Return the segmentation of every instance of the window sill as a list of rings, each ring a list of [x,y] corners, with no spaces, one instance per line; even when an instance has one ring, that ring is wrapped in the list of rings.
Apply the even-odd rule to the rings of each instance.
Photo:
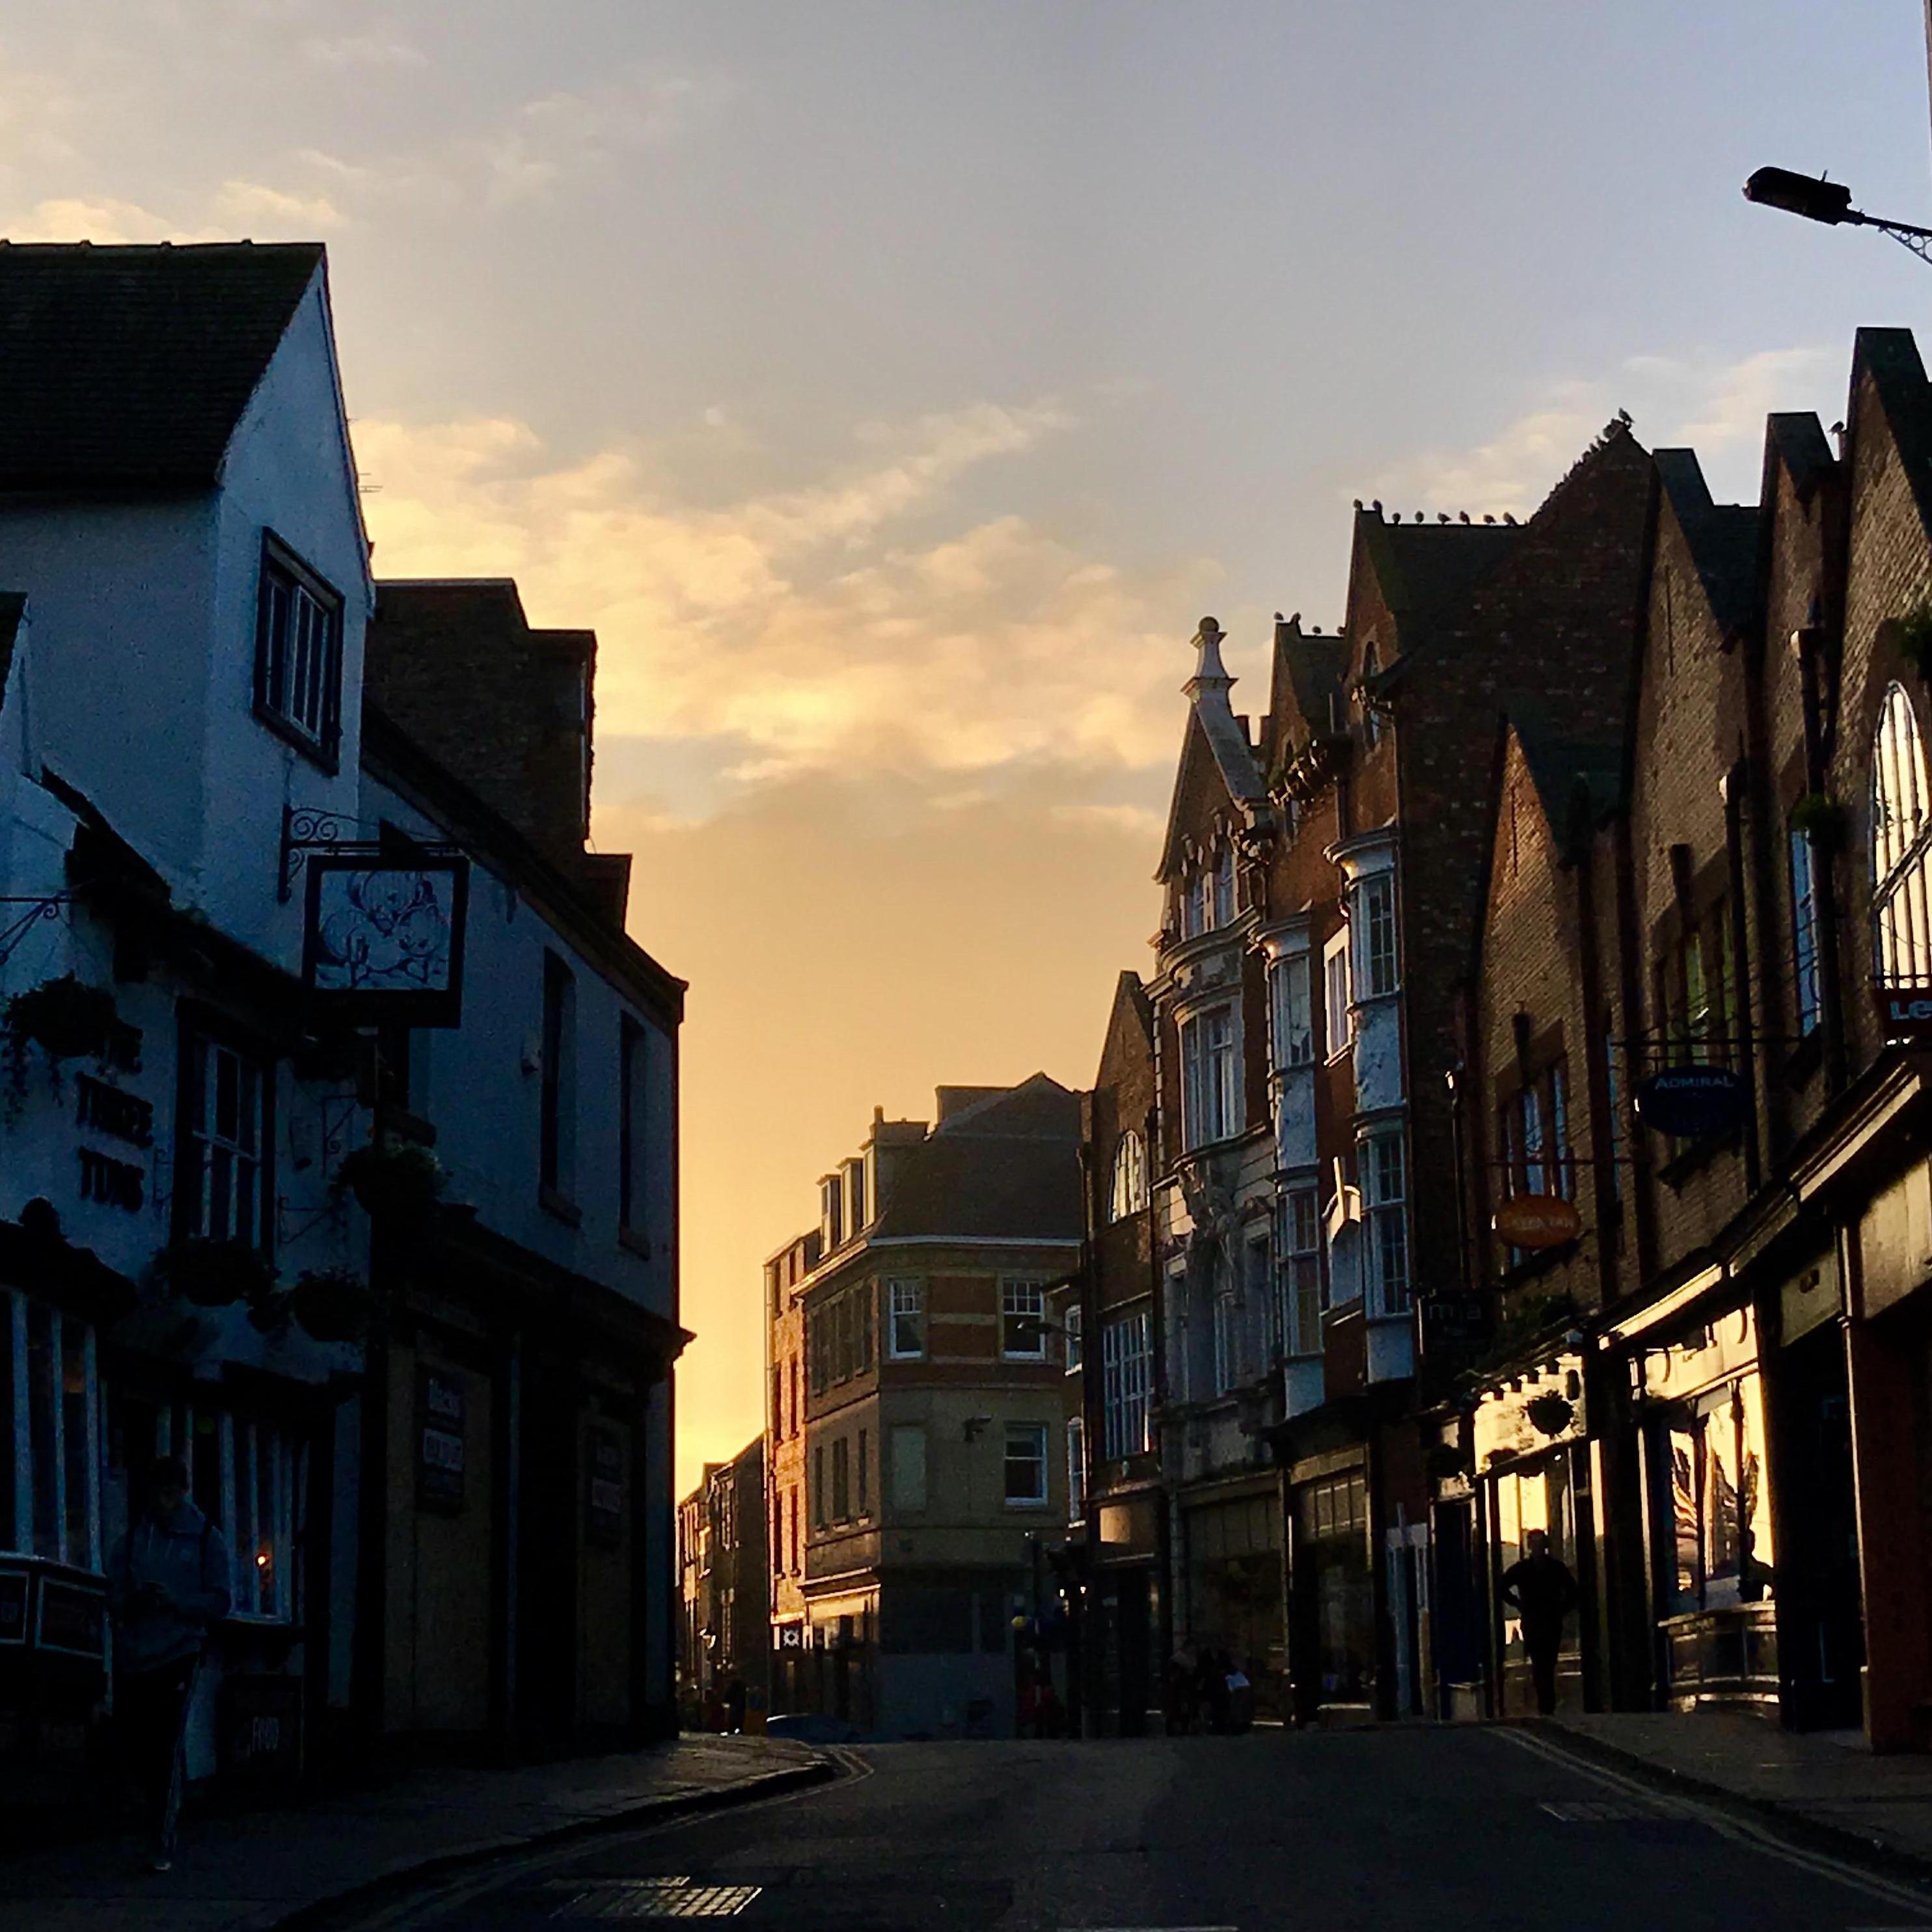
[[[321,744],[278,713],[258,701],[253,707],[254,717],[264,728],[328,776],[338,776],[340,770],[339,744]]]
[[[927,1359],[923,1351],[906,1352],[892,1351],[887,1352],[884,1358],[887,1363],[902,1364],[921,1361]]]
[[[1000,1358],[1003,1362],[1017,1364],[1046,1365],[1048,1359],[1044,1353],[1017,1352],[1002,1350]]]
[[[648,1260],[652,1258],[652,1250],[650,1242],[643,1234],[628,1226],[620,1226],[617,1232],[618,1246],[638,1258]]]
[[[1012,1510],[1026,1511],[1045,1511],[1050,1507],[1047,1498],[1024,1499],[1008,1498],[1004,1499],[1004,1508]]]
[[[539,1204],[545,1211],[572,1228],[581,1227],[582,1212],[576,1204],[554,1187],[543,1184],[539,1190]]]

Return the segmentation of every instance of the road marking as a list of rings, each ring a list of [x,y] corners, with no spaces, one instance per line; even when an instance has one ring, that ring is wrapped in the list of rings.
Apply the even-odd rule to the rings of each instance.
[[[1640,1781],[1606,1768],[1544,1737],[1508,1726],[1496,1726],[1496,1736],[1574,1774],[1652,1805],[1661,1814],[1694,1820],[1732,1840],[1748,1844],[1790,1864],[1900,1908],[1926,1912],[1929,1903],[1924,1891],[1877,1877],[1850,1863],[1826,1854],[1798,1850],[1769,1828],[1688,1797],[1660,1795]],[[1898,1932],[1916,1932],[1916,1928],[1900,1928]]]
[[[596,1881],[588,1885],[578,1881],[550,1881],[550,1889],[569,1891],[572,1895],[547,1915],[552,1918],[611,1920],[718,1918],[738,1916],[762,1893],[763,1887],[745,1885],[696,1885],[687,1876]]]
[[[1539,1808],[1563,1823],[1620,1823],[1656,1820],[1668,1815],[1648,1804],[1642,1806],[1601,1801],[1542,1802]]]

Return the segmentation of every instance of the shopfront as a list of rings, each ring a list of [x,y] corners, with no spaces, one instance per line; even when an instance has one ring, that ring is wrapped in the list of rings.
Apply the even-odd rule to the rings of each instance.
[[[1508,1717],[1533,1713],[1536,1705],[1521,1616],[1506,1598],[1510,1571],[1528,1552],[1532,1534],[1543,1532],[1550,1552],[1568,1568],[1576,1584],[1578,1605],[1564,1626],[1556,1670],[1558,1710],[1594,1708],[1601,1698],[1595,1639],[1597,1596],[1588,1410],[1580,1353],[1567,1350],[1483,1390],[1472,1421],[1483,1536],[1483,1574],[1488,1612],[1488,1670],[1494,1715]]]
[[[1367,1461],[1365,1452],[1356,1449],[1309,1459],[1289,1472],[1290,1593],[1294,1709],[1304,1720],[1325,1708],[1358,1708],[1366,1714],[1374,1705],[1377,1671],[1376,1597]]]
[[[1769,1436],[1756,1316],[1749,1305],[1726,1308],[1672,1340],[1645,1342],[1628,1358],[1642,1461],[1642,1498],[1661,1700],[1679,1711],[1713,1706],[1777,1714],[1780,1691],[1776,1606],[1778,1556],[1771,1506]]]
[[[1232,1486],[1217,1486],[1211,1496],[1187,1502],[1181,1510],[1188,1600],[1186,1628],[1194,1648],[1225,1651],[1252,1680],[1259,1712],[1276,1716],[1285,1706],[1282,1529],[1278,1487],[1271,1476]]]

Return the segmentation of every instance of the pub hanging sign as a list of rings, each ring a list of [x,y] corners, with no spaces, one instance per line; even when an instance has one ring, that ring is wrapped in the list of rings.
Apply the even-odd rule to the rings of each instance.
[[[448,1027],[460,1023],[464,944],[469,882],[469,861],[460,855],[417,854],[399,848],[393,851],[315,854],[308,856],[303,975],[316,1004],[352,1025],[394,1022],[406,1026]]]
[[[1636,1090],[1636,1112],[1646,1126],[1677,1139],[1695,1140],[1714,1138],[1735,1130],[1742,1121],[1747,1096],[1743,1077],[1734,1069],[1705,1064],[1683,1064],[1664,1068],[1642,1081]]]

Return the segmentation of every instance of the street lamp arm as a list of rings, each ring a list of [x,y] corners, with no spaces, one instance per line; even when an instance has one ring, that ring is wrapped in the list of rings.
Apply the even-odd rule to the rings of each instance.
[[[1898,241],[1922,260],[1932,263],[1932,229],[1868,214],[1851,206],[1851,190],[1847,185],[1768,166],[1756,170],[1745,182],[1742,192],[1747,200],[1827,225],[1869,226]]]

